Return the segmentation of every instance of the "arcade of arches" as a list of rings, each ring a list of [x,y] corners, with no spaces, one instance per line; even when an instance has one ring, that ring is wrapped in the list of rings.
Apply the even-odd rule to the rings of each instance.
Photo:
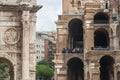
[[[68,46],[70,49],[79,48],[83,50],[84,50],[84,39],[83,35],[84,37],[83,30],[84,32],[83,27],[83,23],[80,19],[74,18],[76,19],[73,19],[69,22],[68,27],[68,33],[69,31],[68,40],[69,38],[68,42]],[[109,45],[110,39],[109,38],[109,34],[106,29],[102,28],[97,29],[94,33],[94,48],[109,48],[110,44]],[[103,15],[102,13],[99,13],[95,15],[95,19],[94,21],[100,21],[98,20],[97,19]],[[104,15],[103,18],[100,19],[103,20],[101,19],[108,21],[108,15],[107,18],[104,19]],[[98,22],[94,22],[96,23]]]
[[[96,0],[88,0],[84,6],[84,4],[79,8],[78,13],[77,13],[76,9],[77,4],[72,6],[72,9],[69,5],[69,0],[63,0],[63,12],[62,15],[60,15],[57,22],[56,23],[58,27],[57,31],[59,29],[61,30],[57,32],[57,54],[56,52],[54,61],[55,65],[55,74],[56,72],[55,80],[120,80],[120,58],[119,32],[118,22],[119,23],[116,19],[118,19],[117,16],[112,16],[114,15],[114,11],[111,11],[111,8],[112,8],[116,5],[113,6],[111,3],[116,2],[114,1],[110,2],[110,1],[111,0],[107,0],[108,2],[99,3],[99,0],[97,4]],[[110,10],[103,9],[103,4],[105,3],[110,3],[110,5],[111,6]],[[70,49],[70,53],[69,50],[64,53],[61,51],[65,48],[68,48],[73,50],[73,53]],[[74,48],[77,48],[78,52],[74,52]],[[109,4],[104,4],[107,5],[104,7],[109,8],[108,5]],[[73,12],[74,14],[72,14],[71,10],[73,10]],[[68,2],[68,8],[66,5]],[[74,1],[78,1],[80,0],[76,0]],[[104,1],[106,0],[103,0],[100,2]],[[64,5],[65,6],[67,7],[64,8]],[[82,16],[82,12],[83,10],[83,14]],[[74,11],[75,11],[76,11],[75,14]]]
[[[67,80],[84,80],[84,63],[80,58],[74,57],[70,59],[69,59],[67,63]],[[99,69],[100,73],[99,78],[100,76],[100,80],[114,80],[114,75],[115,77],[114,72],[114,67],[115,61],[113,57],[108,55],[106,55],[100,58],[100,60],[99,65],[100,63],[100,68]],[[119,71],[115,74],[117,75],[117,80],[119,80],[120,76],[120,72]]]

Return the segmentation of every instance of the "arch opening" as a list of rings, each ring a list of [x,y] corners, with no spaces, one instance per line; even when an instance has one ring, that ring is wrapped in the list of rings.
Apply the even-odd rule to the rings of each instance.
[[[14,80],[14,68],[12,63],[8,60],[4,58],[0,58],[0,71],[1,75],[0,76],[0,80]]]
[[[84,80],[84,72],[83,67],[84,69],[84,65],[82,61],[83,60],[81,60],[78,58],[73,58],[69,60],[67,64],[68,69],[67,70],[67,80]]]
[[[120,71],[118,71],[117,74],[117,80],[120,80]]]
[[[74,48],[79,48],[83,50],[83,22],[79,19],[73,19],[69,22],[68,27],[69,25],[69,46],[72,50]]]
[[[94,17],[94,24],[109,24],[109,17],[106,13],[101,12],[97,13]]]
[[[97,30],[96,30],[94,34],[94,47],[97,48],[108,48],[109,46],[109,37],[108,33],[105,29],[101,28]]]
[[[107,56],[103,56],[100,61],[100,80],[114,80],[114,64],[115,62],[113,57],[106,55]]]

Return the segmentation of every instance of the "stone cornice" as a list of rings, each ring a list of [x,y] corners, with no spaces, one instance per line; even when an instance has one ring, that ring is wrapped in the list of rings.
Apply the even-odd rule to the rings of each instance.
[[[17,4],[12,5],[8,4],[10,5],[6,4],[0,4],[0,11],[21,11],[26,10],[32,12],[36,12],[41,8],[43,7],[38,5],[33,5],[31,6],[27,4],[21,4],[17,5]]]

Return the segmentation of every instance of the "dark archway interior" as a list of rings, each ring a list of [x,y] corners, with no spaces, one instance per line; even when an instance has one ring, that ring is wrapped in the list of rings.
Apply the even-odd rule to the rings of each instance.
[[[100,80],[114,80],[114,65],[115,61],[114,61],[113,57],[106,55],[107,56],[103,56],[100,61]]]
[[[8,60],[4,58],[0,58],[0,66],[1,64],[0,69],[3,69],[4,72],[1,73],[4,75],[0,76],[1,79],[2,77],[4,78],[4,79],[2,79],[3,80],[5,79],[5,80],[7,79],[12,80],[14,80],[14,75],[13,64]]]
[[[109,36],[106,30],[104,29],[99,29],[95,31],[94,36],[94,44],[95,48],[107,48],[109,45]]]
[[[69,60],[67,64],[68,67],[67,72],[67,80],[84,80],[84,69],[83,71],[84,66],[83,62],[78,58],[73,58]]]
[[[106,13],[101,12],[97,13],[94,17],[94,23],[97,24],[108,24],[109,22],[109,17]]]
[[[79,19],[73,19],[69,22],[68,27],[69,25],[69,39],[70,43],[68,44],[70,44],[70,48],[77,48],[75,47],[79,48],[83,48],[83,22]]]
[[[120,71],[118,71],[117,74],[117,80],[120,80]]]

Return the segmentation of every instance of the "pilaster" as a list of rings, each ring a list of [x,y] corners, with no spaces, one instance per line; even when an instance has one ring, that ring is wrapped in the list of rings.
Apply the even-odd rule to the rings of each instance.
[[[114,50],[118,50],[119,48],[119,40],[117,31],[118,27],[117,29],[118,25],[118,23],[116,22],[112,22],[114,23],[110,24],[111,29],[112,27],[113,34],[111,38],[109,39],[113,39],[110,43],[114,42],[113,43],[113,46]]]
[[[29,27],[29,21],[30,17],[29,19],[30,14],[29,11],[22,11],[22,18],[23,32],[23,41],[22,48],[23,46],[22,55],[22,80],[30,80],[30,78],[29,73],[30,75],[29,70],[29,41],[30,37],[29,33],[30,35],[29,30],[30,30]]]
[[[85,37],[84,35],[85,43],[85,50],[86,52],[90,50],[91,50],[92,47],[94,47],[94,32],[92,22],[91,20],[86,20],[85,25]]]

